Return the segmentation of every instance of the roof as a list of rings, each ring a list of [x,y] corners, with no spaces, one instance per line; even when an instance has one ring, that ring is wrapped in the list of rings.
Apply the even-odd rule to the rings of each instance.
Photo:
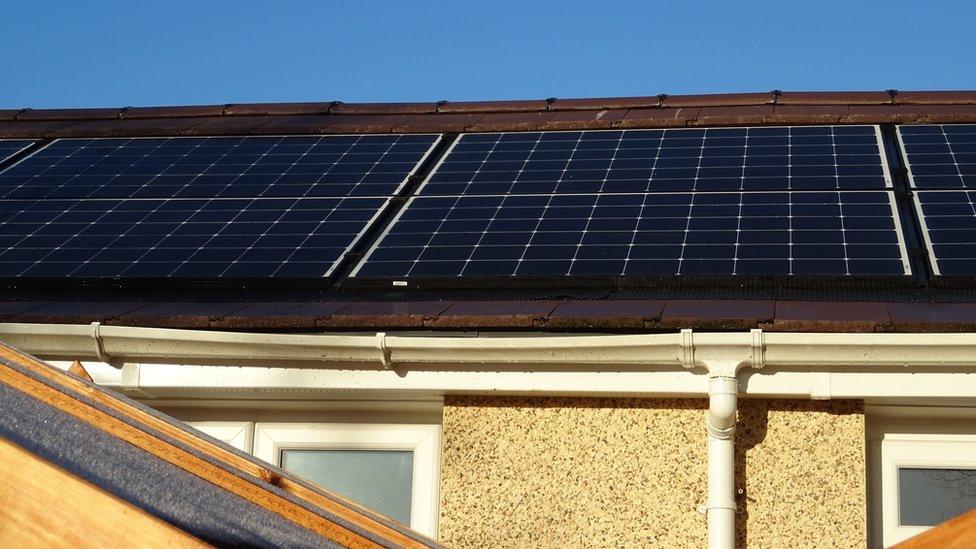
[[[700,126],[915,123],[976,123],[976,91],[929,91],[793,92],[775,90],[767,92],[699,95],[661,95],[641,97],[463,102],[444,101],[415,103],[345,103],[338,101],[306,103],[233,104],[200,106],[96,108],[86,109],[0,109],[0,138],[114,137],[121,136],[333,134],[338,133],[402,133],[559,130]]]
[[[32,498],[19,497],[20,490],[0,490],[0,520],[19,527],[0,529],[0,541],[16,542],[32,531],[45,532],[52,542],[104,542],[127,543],[138,538],[140,545],[223,546],[432,547],[438,544],[390,520],[355,505],[205,435],[176,420],[0,344],[0,450],[6,487],[16,482],[31,488]],[[55,478],[59,485],[51,490]]]
[[[260,330],[361,329],[397,329],[627,331],[670,330],[675,328],[864,331],[962,331],[976,329],[976,292],[969,289],[862,286],[804,288],[755,287],[721,288],[704,282],[671,287],[649,285],[631,288],[483,288],[405,291],[329,288],[294,289],[252,284],[237,287],[119,288],[109,285],[66,288],[9,287],[0,297],[0,322],[101,323],[188,328]],[[339,102],[79,109],[0,109],[0,138],[26,138],[239,135],[515,131],[766,125],[976,123],[976,91],[929,91],[796,92],[778,91],[704,95],[660,95],[644,97],[467,102],[385,103],[345,103]]]

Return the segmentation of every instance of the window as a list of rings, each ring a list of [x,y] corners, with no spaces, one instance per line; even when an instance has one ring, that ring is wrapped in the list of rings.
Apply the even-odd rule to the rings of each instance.
[[[343,496],[409,525],[413,529],[432,537],[436,536],[440,469],[441,427],[436,425],[319,423],[256,423],[254,427],[254,456],[280,466]]]
[[[971,428],[953,429],[953,421],[917,421],[895,425],[888,424],[880,428],[872,438],[870,448],[873,454],[870,464],[874,484],[873,513],[873,546],[890,546],[920,533],[927,529],[976,507],[976,433],[969,432]]]

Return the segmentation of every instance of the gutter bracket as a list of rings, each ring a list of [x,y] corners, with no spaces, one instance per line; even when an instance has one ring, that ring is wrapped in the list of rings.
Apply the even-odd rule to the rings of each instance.
[[[100,361],[110,365],[118,369],[120,369],[123,365],[115,361],[104,351],[104,344],[100,332],[100,323],[96,321],[91,323],[91,335],[95,345],[95,354]]]
[[[392,362],[392,350],[387,347],[386,339],[386,335],[383,331],[376,333],[376,345],[381,354],[382,367],[387,370],[393,370],[394,368]]]
[[[752,360],[751,367],[757,369],[762,369],[765,365],[765,360],[764,353],[765,349],[764,342],[764,335],[761,329],[752,329],[750,332],[752,339],[751,350],[752,348]]]
[[[695,357],[693,337],[693,333],[692,329],[680,329],[681,347],[681,363],[683,367],[689,370],[695,368]]]

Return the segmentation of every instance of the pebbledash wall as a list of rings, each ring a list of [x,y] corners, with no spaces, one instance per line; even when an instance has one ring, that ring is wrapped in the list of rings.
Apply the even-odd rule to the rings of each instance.
[[[440,540],[453,547],[516,546],[644,546],[701,547],[707,535],[704,517],[696,510],[705,498],[707,461],[704,422],[707,401],[695,399],[639,399],[468,397],[446,397],[443,412],[444,441],[441,492]],[[861,401],[742,400],[736,435],[736,488],[744,488],[737,528],[738,546],[864,546],[866,542],[865,426]]]

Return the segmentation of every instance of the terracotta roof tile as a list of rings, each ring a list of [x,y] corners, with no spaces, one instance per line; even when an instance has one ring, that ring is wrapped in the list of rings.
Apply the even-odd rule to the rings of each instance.
[[[700,108],[652,108],[647,109],[630,109],[616,127],[625,128],[656,127],[676,127],[688,125],[689,120],[695,119]]]
[[[562,111],[555,112],[544,128],[548,130],[570,130],[591,129],[610,128],[620,122],[629,111],[623,109],[615,110]]]
[[[234,311],[212,320],[211,325],[216,329],[306,329],[316,327],[316,319],[327,318],[350,304],[343,302],[279,303],[255,303]]]
[[[657,96],[648,96],[645,97],[590,98],[582,99],[556,99],[549,105],[549,109],[554,111],[575,110],[605,110],[660,107],[661,103],[661,98]]]
[[[548,317],[548,328],[644,328],[648,323],[659,319],[665,306],[665,301],[572,301],[559,304]]]
[[[395,131],[406,133],[449,132],[462,132],[473,126],[486,115],[478,113],[469,113],[467,114],[422,114],[411,118],[404,124],[396,128]]]
[[[943,303],[939,304],[925,303],[894,303],[887,306],[892,323],[897,330],[912,331],[929,331],[938,330],[969,331],[976,330],[976,304],[966,303]]]
[[[751,93],[710,94],[690,95],[663,95],[661,105],[665,107],[718,107],[760,105],[772,104],[774,100],[774,92],[757,92]]]
[[[773,115],[773,105],[764,105],[762,106],[736,106],[714,107],[701,107],[693,123],[697,125],[741,125],[762,124],[765,119]]]
[[[24,109],[0,109],[0,122],[8,121],[12,121],[16,118],[18,114],[24,111]]]
[[[5,320],[22,313],[26,313],[44,306],[50,304],[50,302],[11,301],[9,302],[0,302],[0,320]]]
[[[151,136],[166,136],[183,135],[187,133],[194,127],[205,121],[200,118],[166,118],[162,119],[114,120],[101,120],[78,122],[51,130],[46,135],[52,137],[128,137]]]
[[[234,104],[228,105],[224,110],[224,115],[229,116],[242,116],[265,115],[273,116],[280,115],[293,115],[324,114],[328,113],[337,102],[328,102],[279,103],[256,103]]]
[[[557,301],[468,301],[455,303],[428,325],[435,327],[455,328],[500,327],[531,327],[540,325],[561,302]]]
[[[378,115],[362,114],[364,115],[329,115],[330,124],[325,128],[328,133],[393,133],[395,129],[408,123],[415,115]]]
[[[763,322],[772,320],[774,316],[774,301],[688,301],[678,300],[667,302],[661,316],[661,322],[663,326],[675,328],[687,327],[690,321],[694,321],[696,325],[708,329],[749,329]]]
[[[789,124],[796,123],[811,123],[834,124],[839,123],[850,114],[850,107],[846,105],[774,105],[772,115],[765,116],[765,121],[771,123]]]
[[[262,131],[271,134],[317,134],[326,133],[326,128],[332,123],[332,116],[323,114],[321,115],[286,115],[273,117],[272,119],[261,126]]]
[[[226,105],[208,105],[204,106],[174,106],[152,107],[130,107],[123,110],[121,116],[123,119],[163,118],[182,118],[200,116],[218,116],[223,115]]]
[[[797,92],[781,92],[776,99],[776,105],[872,105],[887,104],[892,102],[892,95],[886,91],[853,92],[837,91],[827,91],[805,92],[799,91]]]
[[[894,103],[899,104],[936,105],[934,104],[949,105],[976,104],[976,91],[907,91],[903,92],[897,92],[894,98]]]
[[[548,123],[554,119],[556,113],[550,112],[520,112],[516,113],[497,113],[487,114],[475,124],[469,128],[469,131],[476,132],[517,131],[532,131],[544,129]]]
[[[325,327],[358,327],[369,328],[378,326],[391,327],[423,327],[427,320],[432,319],[450,307],[454,303],[449,301],[435,301],[431,302],[367,302],[350,304],[333,314],[327,319],[319,321],[318,325]]]
[[[426,103],[337,103],[329,112],[333,114],[421,114],[436,113],[438,110],[439,103],[433,102]]]
[[[271,116],[222,116],[218,117],[209,117],[198,119],[200,122],[186,129],[185,133],[191,135],[244,135],[261,133],[261,127],[275,118]]]
[[[155,303],[147,305],[124,315],[120,315],[116,323],[120,324],[153,327],[205,328],[211,327],[211,323],[249,305],[248,303],[217,303],[180,302],[176,303]]]
[[[823,302],[781,301],[776,303],[775,320],[770,328],[775,330],[794,331],[824,331],[839,332],[844,331],[871,332],[885,329],[890,322],[887,305],[883,303],[867,302]]]
[[[0,122],[0,138],[42,138],[51,134],[56,130],[78,124],[78,122],[64,121],[40,121],[38,122]]]
[[[83,109],[26,109],[16,116],[16,120],[23,121],[73,120],[107,120],[119,118],[123,109],[117,108],[87,108]]]
[[[65,301],[52,303],[22,312],[14,316],[13,320],[17,322],[26,322],[47,323],[51,322],[74,323],[105,322],[120,317],[144,307],[146,303],[136,302],[88,302],[84,301],[74,302]]]
[[[438,108],[438,112],[447,113],[494,113],[517,112],[547,111],[548,107],[548,101],[544,100],[522,100],[500,101],[462,102],[445,102]]]

